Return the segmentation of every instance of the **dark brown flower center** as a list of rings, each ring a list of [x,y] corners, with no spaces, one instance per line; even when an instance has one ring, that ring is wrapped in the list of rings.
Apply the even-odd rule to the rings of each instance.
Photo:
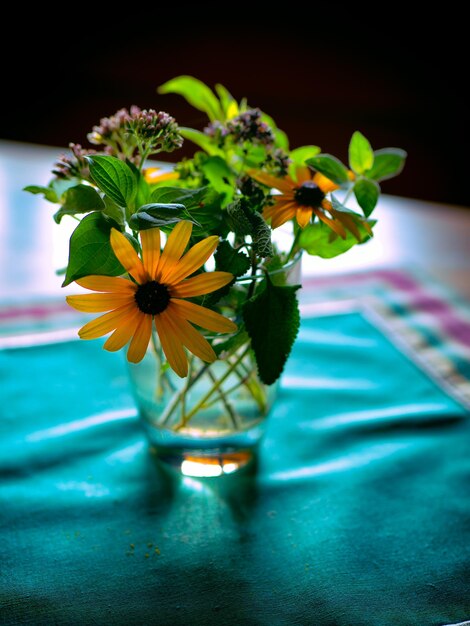
[[[144,284],[139,285],[135,294],[135,300],[140,311],[146,314],[156,315],[164,311],[168,306],[170,299],[170,295],[167,287],[164,285],[156,281],[150,281]]]
[[[321,206],[321,203],[325,197],[325,195],[318,185],[312,181],[307,181],[295,190],[294,195],[296,203],[300,205],[315,208]]]

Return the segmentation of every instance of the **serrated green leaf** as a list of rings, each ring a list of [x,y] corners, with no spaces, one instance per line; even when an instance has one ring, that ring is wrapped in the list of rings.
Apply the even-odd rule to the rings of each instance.
[[[259,378],[266,384],[272,384],[278,379],[282,372],[297,335],[300,323],[300,317],[296,292],[300,286],[274,286],[268,275],[261,290],[245,303],[242,312],[246,329],[250,337],[258,368]]]
[[[369,142],[363,134],[358,131],[355,131],[352,136],[349,146],[349,163],[352,170],[356,173],[360,175],[373,166],[374,160],[374,154]]]
[[[325,153],[306,159],[306,163],[325,176],[336,184],[341,186],[349,181],[347,168],[343,165],[339,159],[331,155]]]
[[[62,286],[66,286],[73,281],[88,275],[98,275],[117,276],[123,274],[125,270],[115,256],[110,243],[110,228],[119,226],[114,222],[106,218],[99,212],[93,212],[83,218],[71,235],[69,247],[69,260],[65,279]]]
[[[376,205],[380,194],[380,187],[376,181],[363,178],[356,181],[354,185],[354,193],[359,205],[363,211],[365,216],[369,217]]]
[[[225,271],[230,273],[237,277],[243,276],[250,268],[251,264],[248,255],[244,252],[235,250],[228,241],[222,241],[218,246],[214,256],[215,262],[216,270],[221,271]]]
[[[95,211],[101,211],[105,208],[105,204],[95,189],[90,186],[81,184],[67,190],[64,197],[64,204],[53,216],[56,223],[60,223],[61,219],[66,215],[72,215],[88,213]]]
[[[206,113],[211,121],[224,119],[223,111],[217,98],[211,89],[201,81],[191,76],[183,75],[169,80],[158,88],[158,93],[163,94],[174,93],[182,96],[195,108]]]
[[[194,129],[184,127],[180,127],[180,134],[186,139],[190,140],[203,150],[209,155],[223,155],[223,151],[217,147],[214,143],[213,139],[202,132]]]
[[[272,230],[267,224],[261,214],[257,213],[252,213],[248,216],[252,225],[252,241],[253,249],[258,256],[262,258],[268,257],[273,254],[273,249],[271,239]]]
[[[238,199],[226,206],[226,210],[230,227],[236,235],[243,237],[246,236],[251,235],[253,230],[252,225],[248,217],[249,212],[246,210],[244,205],[240,199]]]
[[[131,217],[129,221],[131,228],[138,230],[144,230],[157,227],[162,228],[175,224],[183,220],[190,221],[198,226],[200,226],[190,215],[186,208],[183,204],[173,204],[151,203],[139,208]]]
[[[253,248],[257,255],[263,258],[273,255],[273,250],[271,240],[271,235],[272,231],[260,214],[251,210],[243,199],[238,199],[227,206],[227,219],[230,227],[238,236],[251,236]]]
[[[128,165],[116,157],[105,155],[92,155],[86,157],[89,163],[91,176],[96,185],[119,206],[124,207],[130,207],[136,194],[137,188],[136,178]]]
[[[317,222],[308,226],[302,230],[299,240],[299,246],[312,256],[318,256],[322,258],[332,258],[344,253],[354,246],[360,244],[352,233],[348,232],[345,239],[341,238],[322,222]],[[360,243],[362,244],[369,240],[370,236],[363,225],[358,224],[358,228],[362,238]],[[375,225],[376,221],[368,219],[367,223],[372,227]]]
[[[374,152],[374,162],[372,167],[365,173],[368,178],[380,181],[394,177],[401,173],[405,164],[407,154],[404,150],[397,148],[384,148]]]

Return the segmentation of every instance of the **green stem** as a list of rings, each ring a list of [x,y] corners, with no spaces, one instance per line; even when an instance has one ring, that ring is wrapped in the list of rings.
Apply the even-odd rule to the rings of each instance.
[[[185,386],[179,393],[174,395],[172,402],[168,405],[166,409],[162,415],[159,424],[161,427],[167,424],[178,404],[181,400],[181,396],[187,392],[201,377],[206,371],[209,366],[210,365],[206,363],[201,369],[197,371],[191,379],[188,378],[187,384]]]
[[[208,405],[206,405],[206,408],[221,400],[231,420],[233,426],[235,430],[239,430],[239,426],[238,419],[236,413],[230,403],[227,396],[229,395],[230,391],[225,392],[220,386],[217,391],[219,398],[215,400]],[[213,383],[217,382],[216,378],[212,371],[209,368],[207,373]]]
[[[235,362],[231,363],[222,377],[217,380],[211,388],[187,415],[183,415],[181,421],[175,428],[175,430],[179,430],[187,425],[191,418],[204,407],[207,400],[211,397],[213,393],[217,391],[246,355],[251,347],[247,346],[245,350],[238,356]]]
[[[240,381],[224,392],[225,395],[228,396],[235,391],[240,388],[240,387],[245,385],[249,377],[248,375],[244,377],[245,378],[240,377],[240,373],[236,370],[236,372],[240,378]],[[205,408],[209,408],[221,400],[217,398],[210,402],[205,405]],[[235,427],[238,428],[238,426]]]
[[[298,225],[294,224],[295,233],[293,242],[290,250],[286,260],[286,263],[290,261],[295,255],[298,251],[299,247],[298,248],[298,243],[302,230]]]

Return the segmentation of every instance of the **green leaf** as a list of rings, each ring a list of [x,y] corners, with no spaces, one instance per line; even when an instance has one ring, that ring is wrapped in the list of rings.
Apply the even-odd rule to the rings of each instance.
[[[380,187],[377,182],[363,178],[356,181],[354,185],[354,193],[359,205],[363,211],[365,216],[369,217],[376,205],[380,194]]]
[[[253,249],[257,255],[263,258],[273,255],[273,249],[271,241],[271,229],[260,214],[251,210],[244,199],[238,199],[231,203],[226,207],[229,225],[236,235],[243,236],[251,236],[252,240]]]
[[[124,230],[126,222],[125,216],[125,212],[123,208],[118,206],[109,196],[104,196],[104,201],[105,207],[103,211],[103,214],[115,221]]]
[[[230,273],[237,277],[243,276],[250,268],[251,264],[249,258],[245,252],[235,250],[228,241],[222,241],[218,246],[214,256],[215,262],[216,270],[221,271],[225,271]]]
[[[125,270],[115,256],[110,243],[110,229],[118,225],[112,221],[108,219],[99,212],[93,212],[83,218],[71,235],[69,249],[69,260],[66,275],[62,286],[66,286],[73,281],[88,275],[100,275],[117,276],[123,274]]]
[[[332,258],[344,253],[354,246],[360,244],[351,232],[347,232],[346,238],[342,239],[327,226],[322,222],[317,222],[308,226],[302,230],[299,240],[299,245],[311,255],[323,258]],[[370,236],[362,224],[358,224],[357,227],[361,235],[361,245],[369,240]],[[372,227],[375,225],[376,221],[367,219],[367,223]]]
[[[172,204],[152,203],[140,207],[130,218],[129,223],[132,228],[136,230],[144,230],[157,227],[162,228],[175,224],[183,220],[187,220],[199,226],[201,226],[191,218],[186,208],[183,204]]]
[[[211,121],[224,119],[223,111],[217,98],[211,89],[201,81],[191,76],[183,75],[169,80],[158,88],[158,93],[163,94],[174,93],[182,96],[195,108],[206,113]]]
[[[235,188],[233,174],[224,159],[218,156],[214,156],[209,158],[203,163],[201,168],[205,176],[215,191],[225,196],[227,203],[231,201],[233,197]]]
[[[183,204],[188,211],[192,219],[199,223],[201,227],[196,227],[192,233],[203,236],[209,234],[219,234],[223,236],[227,233],[224,224],[224,213],[221,209],[222,197],[214,190],[206,186],[194,189],[185,189],[174,187],[162,187],[155,189],[152,195],[152,201],[159,203],[164,203]]]
[[[79,184],[79,180],[75,178],[66,179],[58,178],[53,178],[47,186],[32,185],[26,186],[23,190],[33,194],[42,194],[46,200],[52,203],[61,203],[67,190]]]
[[[81,184],[69,189],[65,194],[65,201],[63,205],[53,216],[56,223],[60,223],[62,216],[89,213],[93,211],[101,211],[105,208],[105,204],[95,189],[90,186]]]
[[[56,193],[54,189],[48,186],[30,185],[24,187],[22,190],[36,195],[42,194],[46,200],[52,203],[58,203],[59,201]]]
[[[184,127],[180,127],[180,134],[186,139],[190,140],[203,150],[210,155],[223,155],[223,151],[216,146],[212,138],[208,136],[202,132],[194,129]]]
[[[373,166],[374,160],[374,154],[368,140],[359,131],[355,131],[352,136],[349,146],[349,163],[352,170],[360,175]]]
[[[239,111],[238,103],[228,90],[221,84],[215,84],[215,90],[219,98],[220,102],[224,115],[224,119],[230,119],[235,116],[238,115]]]
[[[90,174],[97,186],[119,206],[124,207],[129,207],[135,196],[137,189],[137,185],[135,177],[132,171],[126,163],[115,157],[106,155],[93,155],[86,157],[90,165]]]
[[[319,155],[306,159],[306,163],[311,166],[317,171],[321,173],[336,184],[341,186],[349,181],[347,168],[342,164],[340,160],[333,156],[328,154],[319,154]]]
[[[291,162],[289,165],[289,172],[288,172],[291,177],[295,177],[295,172],[298,167],[306,166],[306,160],[315,156],[319,154],[321,150],[318,146],[310,145],[302,146],[290,151],[289,155]]]
[[[267,224],[261,214],[257,213],[253,213],[249,216],[252,226],[252,243],[254,252],[261,258],[270,257],[273,253],[273,249],[271,241],[271,229]]]
[[[293,163],[299,166],[304,165],[306,160],[313,157],[317,156],[321,151],[320,147],[312,145],[307,145],[296,148],[290,151],[289,156]]]
[[[368,178],[380,181],[391,178],[400,174],[404,167],[407,155],[407,154],[404,150],[397,148],[384,148],[374,152],[374,165],[365,173]]]
[[[300,286],[275,286],[267,275],[261,290],[245,303],[242,310],[245,326],[250,337],[256,360],[260,379],[266,384],[272,384],[278,379],[282,372],[297,335],[300,323],[300,318],[296,293]]]

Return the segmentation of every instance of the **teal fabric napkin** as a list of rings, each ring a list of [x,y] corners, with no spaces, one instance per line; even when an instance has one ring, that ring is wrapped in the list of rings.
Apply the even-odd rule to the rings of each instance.
[[[279,399],[270,416],[256,471],[209,479],[180,478],[161,470],[149,452],[130,392],[123,355],[104,352],[101,341],[74,341],[65,309],[53,303],[20,309],[12,316],[5,308],[0,343],[0,623],[42,625],[123,624],[216,624],[346,626],[440,626],[470,619],[470,426],[467,400],[468,312],[424,291],[418,282],[410,292],[377,276],[372,289],[370,280],[305,290],[301,332],[284,375]],[[369,296],[365,307],[350,306],[344,296],[361,291]]]

